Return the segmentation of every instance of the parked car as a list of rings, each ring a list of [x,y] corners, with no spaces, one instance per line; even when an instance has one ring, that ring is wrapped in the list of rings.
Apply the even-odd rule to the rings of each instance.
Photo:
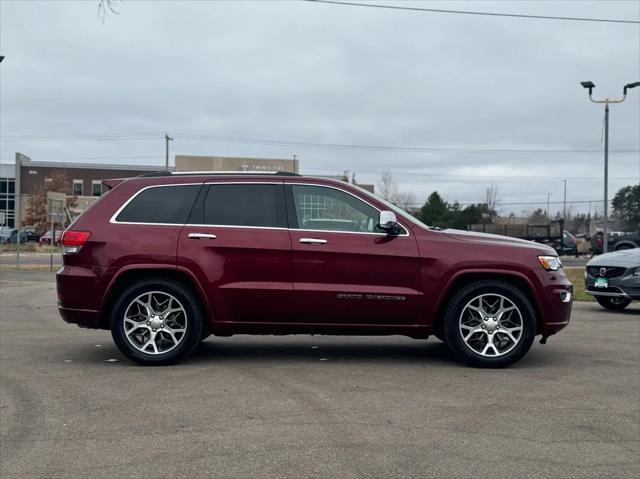
[[[622,232],[615,231],[608,234],[608,251],[619,251],[628,249],[632,249],[640,247],[640,233]],[[603,231],[598,231],[595,235],[594,239],[592,242],[592,251],[595,256],[603,253]]]
[[[0,227],[0,244],[3,244],[8,242],[14,230],[13,228],[7,227]]]
[[[51,243],[51,230],[50,230],[46,232],[39,238],[39,243],[42,245],[50,245]],[[63,231],[64,230],[59,229],[55,231],[55,236],[54,245],[59,245],[62,237]]]
[[[571,234],[567,230],[563,231],[562,248],[560,244],[560,240],[554,241],[554,248],[559,254],[570,255],[578,255],[577,242],[577,238]]]
[[[104,180],[104,186],[112,189],[79,217],[63,235],[63,266],[56,276],[59,310],[63,320],[88,328],[110,329],[115,343],[127,357],[142,364],[167,364],[186,358],[207,335],[228,336],[235,334],[285,334],[404,335],[421,339],[434,335],[444,340],[458,359],[475,366],[496,367],[506,366],[525,356],[537,334],[545,340],[568,325],[574,292],[554,249],[536,243],[502,236],[428,227],[393,205],[356,186],[339,181],[288,174],[189,174],[165,172],[126,180]]]
[[[586,265],[585,278],[585,289],[587,294],[593,295],[600,305],[609,310],[621,310],[625,308],[634,300],[640,300],[640,248],[633,248],[600,255],[590,260]]]
[[[40,236],[35,228],[28,227],[20,230],[20,236],[19,240],[21,244],[24,243],[38,243]],[[14,230],[9,238],[8,243],[16,244],[18,241],[18,230]]]

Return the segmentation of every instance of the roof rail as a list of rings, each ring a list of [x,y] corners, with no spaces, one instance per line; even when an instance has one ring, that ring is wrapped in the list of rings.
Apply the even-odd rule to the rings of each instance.
[[[206,176],[233,175],[262,175],[285,176],[301,176],[297,173],[278,171],[218,171],[168,171],[160,171],[141,174],[139,177],[151,177],[176,176]]]
[[[154,177],[167,176],[171,176],[171,172],[167,171],[153,171],[155,172],[144,173],[137,176],[138,177]]]

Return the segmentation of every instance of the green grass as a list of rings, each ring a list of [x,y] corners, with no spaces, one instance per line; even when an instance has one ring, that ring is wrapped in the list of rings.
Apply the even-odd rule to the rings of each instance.
[[[20,245],[20,251],[27,253],[31,252],[38,253],[47,253],[51,251],[51,245],[41,245],[37,243],[27,243]],[[17,244],[2,244],[0,247],[0,252],[15,252]],[[60,252],[60,246],[54,246],[54,252]]]
[[[595,301],[593,297],[585,293],[584,284],[584,275],[585,269],[582,267],[572,267],[570,268],[565,268],[564,271],[568,278],[572,283],[574,287],[574,300],[579,301]]]

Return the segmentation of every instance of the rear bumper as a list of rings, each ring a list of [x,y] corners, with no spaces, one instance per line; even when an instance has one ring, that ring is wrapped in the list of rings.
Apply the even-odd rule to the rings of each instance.
[[[66,308],[58,305],[58,309],[61,316],[64,321],[71,324],[75,324],[82,328],[98,329],[100,328],[99,313],[100,312],[93,310]]]
[[[81,327],[95,329],[100,327],[100,308],[102,284],[95,272],[90,268],[79,266],[64,266],[56,273],[56,281],[58,300],[58,310],[63,320],[68,323],[76,324]]]

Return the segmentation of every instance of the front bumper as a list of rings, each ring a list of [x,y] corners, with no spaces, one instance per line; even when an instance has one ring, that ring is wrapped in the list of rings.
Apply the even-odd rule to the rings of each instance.
[[[608,279],[608,287],[605,288],[595,287],[595,282],[596,278],[586,273],[585,276],[585,293],[594,296],[626,298],[631,300],[636,299],[640,299],[640,276],[635,276],[630,273],[617,277]]]
[[[548,284],[544,287],[545,295],[545,300],[541,307],[543,310],[543,321],[539,332],[545,338],[554,334],[565,328],[569,323],[572,309],[573,297],[573,285],[562,275],[557,274],[558,278],[554,284]]]

